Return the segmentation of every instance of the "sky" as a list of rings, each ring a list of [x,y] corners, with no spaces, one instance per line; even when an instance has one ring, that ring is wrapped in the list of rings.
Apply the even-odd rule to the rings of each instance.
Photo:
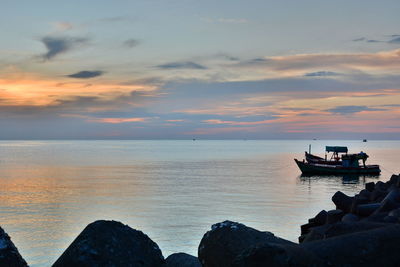
[[[2,34],[0,45],[0,139],[290,139],[400,139],[400,2],[387,0],[379,1],[332,1],[310,0],[300,1],[175,0],[57,1],[1,0],[0,30]]]

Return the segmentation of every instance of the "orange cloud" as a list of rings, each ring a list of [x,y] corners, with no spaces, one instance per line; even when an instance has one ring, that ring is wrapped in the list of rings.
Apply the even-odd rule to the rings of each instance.
[[[92,118],[88,120],[89,122],[104,123],[117,124],[121,123],[136,122],[144,122],[148,119],[146,118]]]

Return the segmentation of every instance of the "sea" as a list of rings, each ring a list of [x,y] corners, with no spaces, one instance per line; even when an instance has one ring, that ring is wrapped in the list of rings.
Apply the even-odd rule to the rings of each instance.
[[[330,197],[339,190],[352,196],[363,188],[366,182],[387,181],[393,173],[399,173],[400,141],[350,140],[172,140],[72,141],[54,140],[49,141],[0,141],[0,225],[9,235],[21,254],[31,266],[50,266],[89,223],[102,219],[119,221],[145,233],[160,246],[164,257],[176,252],[185,252],[196,256],[200,240],[213,224],[226,220],[236,221],[259,230],[272,232],[277,236],[297,242],[301,225],[322,210],[335,209]],[[302,176],[293,159],[304,159],[304,151],[309,151],[310,144],[312,153],[323,156],[326,145],[348,146],[350,153],[364,151],[370,156],[367,163],[381,165],[382,172],[380,176]]]

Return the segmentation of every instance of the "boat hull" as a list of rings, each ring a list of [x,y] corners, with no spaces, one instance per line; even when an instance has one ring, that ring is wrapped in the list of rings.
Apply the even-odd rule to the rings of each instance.
[[[318,174],[322,175],[333,174],[333,175],[338,174],[379,174],[381,171],[378,165],[369,165],[357,167],[345,167],[338,165],[331,165],[305,162],[295,159],[295,161],[298,166],[303,174]]]

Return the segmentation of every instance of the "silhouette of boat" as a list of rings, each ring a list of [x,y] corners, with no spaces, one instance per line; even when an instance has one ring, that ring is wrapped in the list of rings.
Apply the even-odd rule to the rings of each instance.
[[[325,153],[325,158],[320,157],[312,154],[311,153],[306,151],[305,154],[305,158],[308,163],[314,163],[332,165],[342,165],[341,156],[341,154],[346,153],[347,155],[348,149],[347,147],[339,146],[326,146]],[[329,159],[328,158],[328,154],[326,154],[331,152],[333,152]]]
[[[354,154],[347,154],[348,150],[347,147],[336,147],[326,146],[326,152],[333,152],[333,154],[329,160],[327,159],[327,155],[323,158],[313,155],[310,153],[305,152],[305,160],[301,161],[295,159],[295,161],[298,166],[303,174],[317,174],[321,175],[326,174],[379,174],[381,171],[379,165],[365,165],[366,160],[369,156],[365,153],[361,151],[360,153]],[[362,160],[362,164],[360,165],[360,160]],[[338,155],[342,152],[341,156]]]

